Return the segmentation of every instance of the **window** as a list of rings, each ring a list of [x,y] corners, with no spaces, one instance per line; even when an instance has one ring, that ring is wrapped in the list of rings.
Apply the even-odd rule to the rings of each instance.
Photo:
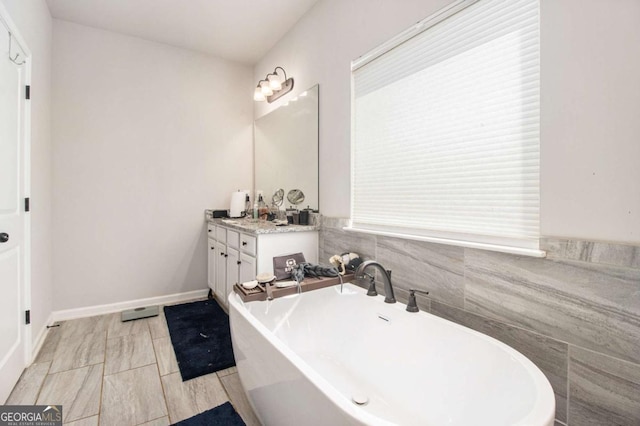
[[[463,0],[455,3],[354,62],[352,66],[352,152],[351,229],[355,230],[540,256],[545,254],[539,250],[539,0]]]

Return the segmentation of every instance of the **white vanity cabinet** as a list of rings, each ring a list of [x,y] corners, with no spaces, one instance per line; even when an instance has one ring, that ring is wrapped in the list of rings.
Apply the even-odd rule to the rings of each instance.
[[[225,300],[227,292],[227,272],[229,260],[229,251],[227,247],[227,236],[225,228],[209,223],[207,224],[208,242],[208,285],[211,290],[212,294],[216,296],[219,300]],[[231,277],[233,273],[233,268],[231,268]]]
[[[257,274],[262,272],[273,273],[273,257],[295,253],[302,252],[307,262],[318,263],[318,233],[317,228],[311,226],[305,227],[278,229],[265,223],[246,222],[246,229],[241,225],[229,226],[220,221],[217,223],[209,222],[207,226],[209,247],[208,276],[209,286],[218,301],[227,306],[227,296],[233,289],[233,284],[254,280]]]

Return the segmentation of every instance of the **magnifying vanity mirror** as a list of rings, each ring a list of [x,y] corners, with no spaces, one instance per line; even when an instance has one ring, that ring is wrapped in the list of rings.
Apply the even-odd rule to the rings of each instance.
[[[297,189],[292,189],[294,190],[289,191],[287,195],[287,199],[292,205],[297,206],[297,205],[302,203],[305,199],[305,195],[304,194],[301,190]]]
[[[261,190],[267,199],[281,199],[286,193],[285,207],[290,207],[291,199],[298,201],[297,208],[302,209],[308,206],[315,210],[319,210],[318,186],[318,84],[269,113],[257,119],[254,124],[255,146],[255,190]],[[290,198],[288,194],[296,194],[296,196]],[[304,204],[300,198],[301,193]],[[283,189],[283,194],[278,192]]]
[[[284,191],[281,187],[273,194],[272,199],[272,205],[278,207],[282,206],[284,198]]]

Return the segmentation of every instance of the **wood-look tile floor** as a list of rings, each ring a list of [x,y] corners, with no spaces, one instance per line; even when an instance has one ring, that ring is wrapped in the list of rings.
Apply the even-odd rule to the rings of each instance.
[[[49,329],[46,339],[33,364],[24,371],[6,404],[62,404],[64,425],[85,426],[170,425],[229,401],[248,426],[260,425],[246,398],[235,367],[182,382],[162,308],[159,316],[122,323],[118,313],[61,322],[59,327]]]

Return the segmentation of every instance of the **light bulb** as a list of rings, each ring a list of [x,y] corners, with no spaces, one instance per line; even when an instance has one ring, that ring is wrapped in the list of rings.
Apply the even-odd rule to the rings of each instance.
[[[274,90],[281,90],[282,88],[282,83],[280,78],[277,74],[273,73],[275,74],[269,74],[267,78],[268,79],[270,88]]]
[[[265,101],[265,96],[262,92],[261,88],[257,86],[254,92],[254,101]]]
[[[269,87],[269,83],[266,81],[261,81],[260,84],[261,90],[264,96],[269,96],[273,95],[273,90]]]

